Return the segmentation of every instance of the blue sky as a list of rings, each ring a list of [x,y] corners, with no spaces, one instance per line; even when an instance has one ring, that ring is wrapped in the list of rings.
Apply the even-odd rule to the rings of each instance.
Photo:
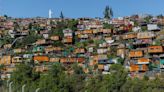
[[[135,14],[141,14],[146,13],[156,15],[160,14],[164,14],[164,8],[163,3],[164,5],[164,0],[0,0],[0,15],[2,15],[6,14],[13,17],[34,17],[39,16],[44,17],[48,17],[48,11],[50,8],[54,12],[53,17],[59,17],[61,11],[63,11],[64,16],[73,18],[84,17],[103,17],[103,11],[106,5],[108,5],[113,8],[114,13],[114,17],[118,17],[123,16]]]

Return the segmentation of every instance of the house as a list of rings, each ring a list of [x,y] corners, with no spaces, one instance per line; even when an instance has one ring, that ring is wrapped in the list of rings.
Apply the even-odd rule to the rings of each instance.
[[[12,58],[12,63],[14,64],[23,62],[23,58],[19,56],[15,56],[13,57]]]
[[[60,60],[60,58],[54,57],[56,58],[51,57],[53,58],[50,58],[50,62],[59,62]]]
[[[144,64],[140,65],[130,65],[130,72],[144,72],[148,71],[148,66]]]
[[[139,70],[139,66],[137,65],[130,65],[130,70],[129,68],[130,72],[135,72]]]
[[[157,31],[155,30],[160,31],[160,29],[157,24],[148,24],[147,27],[149,31]]]
[[[63,42],[66,44],[72,44],[73,42],[73,31],[70,29],[68,28],[63,30],[64,35]]]
[[[162,46],[149,46],[148,49],[148,53],[163,53],[164,51]]]
[[[85,30],[84,29],[83,34],[93,34],[93,30]]]
[[[164,69],[164,59],[160,59],[160,68],[163,69]]]
[[[127,33],[129,34],[122,35],[122,37],[124,40],[128,39],[126,40],[130,39],[134,39],[137,38],[137,34],[135,33]]]
[[[11,75],[12,74],[7,73],[3,73],[2,75],[1,73],[1,79],[4,80],[10,79]]]
[[[104,65],[102,64],[98,64],[98,68],[99,70],[103,70],[104,69]]]
[[[109,50],[106,48],[98,48],[97,51],[98,54],[104,54],[108,52]]]
[[[36,44],[37,45],[41,45],[46,43],[46,40],[44,39],[40,39],[35,42]]]
[[[86,24],[85,23],[85,28],[88,29],[99,29],[103,28],[103,26],[100,21],[97,20],[93,20],[91,21]]]
[[[130,58],[143,57],[144,54],[143,51],[137,50],[139,51],[135,50],[137,51],[131,51],[129,52],[129,56]]]
[[[75,63],[76,62],[76,58],[60,58],[60,62],[63,63]]]
[[[54,49],[54,47],[50,46],[48,46],[44,48],[45,52],[48,53],[53,51]]]
[[[4,47],[4,49],[11,48],[12,44],[6,44],[2,47]]]
[[[149,64],[150,63],[150,59],[148,58],[140,58],[137,60],[137,64]]]
[[[116,41],[111,37],[105,37],[105,41],[109,44],[111,44]]]
[[[118,48],[117,51],[117,56],[119,56],[123,58],[125,58],[125,53],[126,49],[122,48]]]
[[[34,61],[41,62],[49,62],[49,57],[47,56],[34,56],[33,59]]]
[[[112,29],[100,29],[103,33],[104,34],[111,34],[112,33]]]
[[[74,32],[70,29],[68,28],[66,29],[64,29],[63,32],[65,34]]]
[[[101,55],[96,55],[98,56],[94,59],[97,59],[98,63],[102,64],[107,63],[108,63],[108,58],[106,54],[99,54]]]
[[[43,35],[44,39],[48,39],[49,38],[49,34],[47,33],[43,33]]]
[[[76,59],[78,63],[84,63],[85,62],[85,58],[80,57]]]
[[[111,24],[118,25],[124,25],[125,21],[124,22],[123,18],[114,18],[116,19],[112,19]]]
[[[15,69],[16,71],[16,67],[10,66],[6,66],[4,70],[6,74],[7,73],[12,73]]]
[[[158,21],[159,19],[158,24],[164,25],[164,17],[158,19]]]
[[[35,46],[34,48],[33,46],[32,52],[43,52],[44,51],[44,47],[42,46]]]
[[[137,35],[137,39],[150,39],[155,37],[155,33],[153,32],[139,32]]]
[[[11,60],[12,60],[10,55],[8,55],[0,57],[0,64],[9,65],[11,64]]]
[[[43,72],[48,71],[48,67],[44,65],[40,66],[35,66],[34,68],[36,72]]]
[[[59,36],[51,36],[50,39],[54,41],[58,41],[59,40]]]
[[[85,48],[79,48],[75,49],[75,52],[73,53],[78,54],[84,54],[86,52]]]
[[[86,34],[78,34],[77,37],[82,40],[86,40],[90,37]]]
[[[72,44],[73,42],[73,41],[72,37],[67,37],[63,39],[63,42],[66,44]]]
[[[25,52],[25,49],[21,48],[16,48],[18,49],[13,49],[13,52],[16,53],[20,53]]]
[[[22,59],[24,60],[22,61],[30,62],[32,60],[33,54],[23,54]]]
[[[132,30],[133,32],[137,32],[141,30],[141,27],[139,26],[135,27],[133,27]]]
[[[85,30],[85,25],[79,24],[77,26],[78,30]]]

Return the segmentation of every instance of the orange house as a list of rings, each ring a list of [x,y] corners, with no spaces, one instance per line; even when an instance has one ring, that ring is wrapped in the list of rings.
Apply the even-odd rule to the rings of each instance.
[[[85,62],[85,58],[77,58],[77,62],[80,63],[81,63]]]
[[[130,51],[129,54],[130,59],[131,58],[136,57],[142,57],[143,55],[143,51]]]
[[[4,56],[0,57],[0,64],[9,65],[11,64],[11,60],[12,60],[10,55],[6,55],[8,56]]]
[[[143,71],[144,72],[148,70],[148,66],[144,64],[142,65],[130,65],[130,72]]]
[[[34,56],[33,59],[34,61],[43,62],[45,62],[43,61],[49,62],[49,57],[45,56]]]
[[[144,64],[144,66],[143,64],[140,70],[141,71],[147,71],[148,70],[148,66]]]
[[[148,49],[148,53],[162,53],[163,51],[163,47],[161,46],[149,46]]]
[[[149,64],[150,60],[151,59],[145,58],[139,58],[138,60],[138,64]]]
[[[134,72],[139,70],[139,66],[137,65],[130,65],[130,72]]]
[[[83,33],[86,34],[92,34],[93,32],[93,30],[84,30]]]

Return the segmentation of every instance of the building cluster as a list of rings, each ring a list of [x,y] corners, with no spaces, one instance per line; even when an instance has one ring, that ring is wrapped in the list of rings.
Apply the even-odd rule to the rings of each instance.
[[[57,31],[61,31],[62,36],[57,34],[52,34],[52,30],[56,28],[58,22],[69,20],[73,20],[71,19],[61,19],[53,18],[49,19],[45,18],[20,18],[0,17],[0,64],[4,66],[3,70],[1,72],[1,78],[10,78],[10,74],[14,71],[17,64],[23,63],[27,63],[31,62],[35,64],[35,70],[39,72],[43,72],[47,71],[52,64],[57,62],[62,63],[65,67],[67,72],[72,73],[71,65],[75,63],[82,67],[85,73],[94,73],[110,74],[110,65],[119,63],[123,65],[129,72],[129,76],[134,77],[141,77],[145,75],[149,76],[153,76],[161,72],[164,72],[164,32],[163,28],[164,22],[164,17],[155,17],[134,15],[134,16],[115,18],[110,20],[98,18],[84,18],[74,19],[78,21],[78,24],[76,25],[77,31],[70,28],[66,28],[62,30],[54,30]],[[17,43],[23,40],[32,40],[30,39],[23,39],[35,34],[35,35],[39,36],[36,41],[31,43],[24,46],[17,46]]]

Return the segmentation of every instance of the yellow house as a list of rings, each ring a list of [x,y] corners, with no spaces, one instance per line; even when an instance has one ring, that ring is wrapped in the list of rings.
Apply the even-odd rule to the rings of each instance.
[[[54,41],[58,41],[59,40],[59,36],[51,36],[50,39]]]
[[[50,62],[59,62],[60,58],[50,58]]]
[[[16,53],[20,53],[25,51],[25,50],[21,48],[18,48],[13,50],[15,54]]]
[[[7,48],[11,48],[12,45],[10,44],[5,44],[4,46],[5,50]]]

